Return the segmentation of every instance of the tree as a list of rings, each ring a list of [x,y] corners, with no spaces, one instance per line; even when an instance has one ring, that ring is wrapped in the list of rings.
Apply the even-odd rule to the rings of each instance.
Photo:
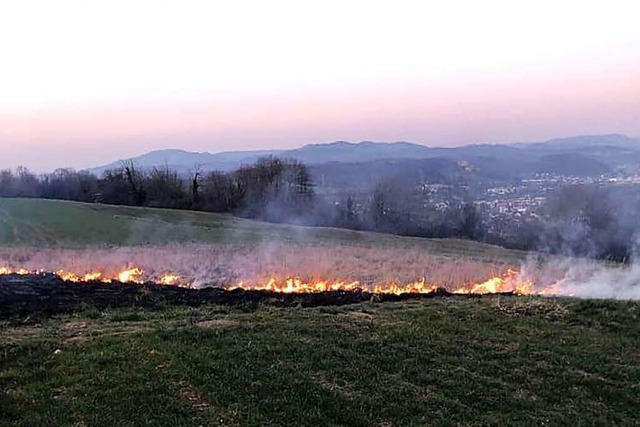
[[[473,204],[466,202],[462,208],[462,222],[460,228],[460,235],[469,239],[478,240],[482,239],[484,235],[481,219],[478,212]]]
[[[146,205],[154,207],[179,208],[183,208],[187,207],[187,196],[184,190],[183,182],[179,177],[177,173],[166,165],[162,167],[154,167],[147,175],[144,179],[144,194]]]
[[[132,161],[123,162],[124,175],[129,186],[129,190],[135,205],[140,206],[144,205],[146,200],[146,192],[144,188],[144,174],[138,170]]]
[[[202,202],[205,210],[213,212],[228,212],[232,211],[238,207],[240,203],[240,198],[239,193],[236,188],[237,183],[234,182],[231,176],[222,172],[215,171],[208,174],[202,182]]]
[[[191,183],[190,187],[191,199],[191,209],[199,209],[201,205],[200,192],[201,186],[200,182],[201,174],[200,166],[196,166],[196,167],[192,173],[190,181]]]
[[[15,182],[15,178],[12,171],[9,169],[0,170],[0,197],[13,197],[16,195]]]
[[[15,196],[20,197],[40,197],[40,192],[39,183],[37,177],[32,173],[25,167],[19,166],[16,170],[14,182],[15,190]]]
[[[117,168],[119,169],[107,170],[104,172],[103,177],[98,183],[98,194],[94,198],[108,204],[121,205],[135,205],[135,201],[132,194],[131,189],[125,174],[124,168]]]

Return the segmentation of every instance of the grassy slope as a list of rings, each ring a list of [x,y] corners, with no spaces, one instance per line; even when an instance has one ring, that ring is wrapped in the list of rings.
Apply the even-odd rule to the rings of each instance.
[[[71,316],[19,319],[0,323],[0,425],[36,425],[334,425],[636,425],[640,415],[640,303],[584,300],[492,297],[483,299],[438,299],[397,304],[367,304],[338,308],[299,309],[204,307],[196,309],[177,307],[154,311],[124,309],[101,312],[90,310]],[[323,244],[417,247],[442,255],[464,255],[485,259],[522,259],[523,253],[467,241],[407,238],[326,228],[309,228],[261,223],[206,213],[108,206],[44,200],[0,199],[0,245],[83,247],[95,245],[139,245],[184,242],[249,245],[265,241],[293,241]]]
[[[135,425],[300,425],[402,426],[407,425],[636,425],[640,415],[640,303],[552,299],[491,297],[483,299],[439,299],[393,304],[366,304],[337,308],[299,309],[260,308],[243,310],[225,307],[173,308],[157,311],[132,310],[92,311],[25,324],[18,320],[0,325],[0,404],[3,426],[60,425],[122,426]]]
[[[381,246],[419,247],[443,255],[465,255],[486,259],[516,260],[525,257],[523,252],[505,249],[495,246],[455,239],[431,239],[411,238],[330,228],[318,228],[271,224],[234,218],[229,216],[197,212],[116,206],[36,199],[0,199],[0,245],[66,246],[73,247],[92,245],[132,245],[180,243],[252,244],[269,241],[288,241],[307,242],[316,244],[335,243]]]

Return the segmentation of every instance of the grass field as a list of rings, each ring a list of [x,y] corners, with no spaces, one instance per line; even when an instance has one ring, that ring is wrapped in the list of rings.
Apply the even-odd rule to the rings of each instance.
[[[453,287],[472,282],[480,282],[518,266],[526,258],[526,253],[470,241],[450,239],[424,239],[330,228],[310,227],[266,223],[207,213],[30,199],[0,199],[0,266],[50,271],[66,270],[81,275],[96,271],[112,278],[124,269],[134,266],[145,270],[145,279],[156,280],[167,272],[179,276],[182,282],[199,286],[208,284],[267,283],[271,277],[281,280],[294,276],[309,281],[325,280],[364,283],[409,283],[427,278],[431,284],[443,287]]]
[[[166,307],[157,310],[117,309],[102,311],[90,307],[72,315],[48,317],[35,313],[24,318],[6,318],[0,322],[0,426],[124,426],[147,425],[301,426],[334,425],[376,426],[459,425],[615,426],[638,425],[640,406],[640,303],[551,298],[493,296],[479,299],[444,298],[398,303],[369,303],[343,307],[299,308],[205,306],[200,308]],[[165,269],[227,282],[253,275],[301,275],[381,280],[412,280],[421,275],[441,285],[480,279],[526,259],[525,253],[463,240],[409,238],[336,229],[269,224],[204,213],[23,199],[0,199],[0,263],[33,268],[82,270],[136,263],[153,273]]]
[[[482,299],[437,299],[402,303],[366,304],[336,308],[301,309],[202,307],[197,309],[169,307],[159,312],[129,309],[101,312],[90,310],[71,316],[7,320],[0,329],[0,403],[3,426],[74,425],[78,426],[191,425],[259,426],[284,425],[306,426],[331,425],[389,426],[432,425],[522,425],[613,426],[637,425],[640,415],[640,303],[555,299],[491,297]]]
[[[466,256],[489,260],[521,260],[527,255],[523,252],[475,242],[452,239],[429,239],[402,237],[376,233],[359,232],[341,229],[305,227],[265,223],[235,218],[230,216],[198,212],[117,206],[37,199],[16,199],[0,198],[0,246],[75,247],[115,245],[121,246],[162,245],[170,243],[185,243],[251,246],[267,242],[274,242],[306,244],[342,244],[377,247],[405,247],[421,249],[440,255]]]

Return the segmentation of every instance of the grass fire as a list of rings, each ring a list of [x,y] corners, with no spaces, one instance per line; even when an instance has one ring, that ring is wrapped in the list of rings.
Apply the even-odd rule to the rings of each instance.
[[[438,292],[438,290],[448,290],[429,283],[426,278],[403,284],[393,282],[364,284],[356,280],[305,280],[295,277],[288,277],[283,279],[271,278],[264,283],[248,283],[242,282],[220,286],[224,289],[229,290],[238,289],[292,294],[305,293],[344,292],[363,291],[374,294],[392,294],[396,295],[411,294],[428,294]],[[94,271],[86,273],[75,273],[61,269],[51,272],[64,282],[77,283],[85,282],[96,283],[121,283],[152,284],[190,288],[194,288],[194,284],[181,280],[180,276],[169,273],[161,275],[156,278],[146,276],[143,269],[136,267],[130,267],[110,275],[100,271]],[[452,286],[450,292],[454,294],[471,294],[482,295],[486,294],[509,293],[516,295],[552,295],[558,288],[554,286],[538,288],[530,281],[522,278],[518,271],[509,268],[505,274],[487,279],[481,282]],[[36,276],[47,272],[43,270],[30,270],[23,268],[0,267],[0,275]]]
[[[363,232],[269,224],[219,216],[151,209],[41,201],[0,201],[0,263],[0,408],[7,425],[388,425],[571,425],[634,425],[637,419],[640,298],[637,266],[510,250],[481,243],[452,239],[418,239]],[[126,229],[129,235],[111,234]],[[46,218],[35,214],[47,210]]]
[[[0,427],[60,426],[397,427],[422,426],[640,426],[640,8],[637,1],[588,2],[428,1],[86,1],[0,1],[0,402]]]

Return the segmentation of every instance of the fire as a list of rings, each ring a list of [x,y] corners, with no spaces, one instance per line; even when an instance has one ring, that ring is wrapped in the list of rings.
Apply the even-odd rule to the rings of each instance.
[[[521,295],[529,295],[535,293],[535,287],[532,282],[520,278],[520,272],[510,269],[502,276],[493,277],[483,282],[476,284],[472,284],[461,287],[455,290],[454,293],[461,294],[488,294],[504,292],[512,292]]]
[[[21,275],[26,275],[32,273],[31,271],[24,269],[20,269],[14,270],[8,267],[0,267],[0,275],[14,274]]]
[[[306,282],[298,278],[288,278],[283,283],[279,283],[275,278],[271,278],[265,285],[250,286],[249,289],[262,290],[283,293],[318,293],[332,291],[353,291],[360,288],[358,281],[348,282],[344,282],[340,281],[336,282],[323,281],[311,282]],[[232,288],[246,288],[242,282]]]
[[[280,293],[318,293],[332,291],[353,291],[360,290],[378,294],[393,294],[397,295],[408,294],[427,294],[435,292],[440,289],[437,285],[431,284],[425,279],[405,284],[389,283],[381,283],[368,286],[356,281],[327,281],[323,280],[313,281],[306,281],[299,278],[288,278],[282,281],[272,278],[262,284],[248,284],[244,282],[240,282],[234,286],[228,287],[229,290],[238,289],[265,291]],[[473,283],[458,288],[452,293],[463,294],[476,294],[513,293],[517,295],[529,295],[539,293],[532,282],[521,278],[518,271],[510,269],[503,276],[496,276],[480,283]]]
[[[118,281],[122,283],[143,283],[142,276],[144,272],[141,268],[133,267],[119,272],[110,278],[102,272],[94,271],[80,274],[61,269],[52,272],[61,279],[68,282],[90,282],[97,281],[105,283],[110,283],[114,281]],[[4,275],[15,274],[20,275],[39,274],[43,273],[43,270],[14,269],[9,267],[0,267],[0,275]],[[161,278],[159,284],[177,284],[179,276],[167,275]]]
[[[120,272],[117,277],[118,281],[125,283],[142,283],[140,277],[144,272],[144,271],[136,267]]]
[[[429,294],[439,291],[440,287],[428,282],[425,278],[409,283],[399,283],[389,282],[383,283],[365,284],[355,280],[307,280],[296,277],[283,279],[271,278],[263,282],[253,283],[240,282],[236,284],[223,287],[228,290],[238,289],[275,292],[287,294],[304,293],[318,293],[336,291],[352,292],[361,291],[377,294],[397,295],[410,294]],[[538,287],[516,270],[510,269],[503,274],[493,277],[479,283],[470,283],[459,287],[451,292],[457,294],[479,294],[512,293],[518,295],[558,295],[563,294],[560,284],[555,284],[543,287]],[[137,283],[154,283],[161,285],[190,287],[189,282],[183,280],[180,276],[168,272],[162,276],[146,275],[144,270],[138,267],[130,267],[122,270],[112,275],[101,271],[93,271],[78,273],[60,269],[53,273],[61,279],[68,282]],[[15,269],[8,267],[0,267],[0,275],[15,274],[23,275],[30,274],[42,274],[42,270]]]
[[[160,278],[159,283],[163,285],[175,285],[179,283],[180,277],[176,275],[168,274],[166,274]]]
[[[373,293],[382,294],[393,294],[398,295],[410,293],[426,294],[434,292],[439,288],[434,285],[426,283],[425,279],[420,280],[422,281],[418,281],[404,285],[391,284],[387,285],[375,285],[373,288]]]
[[[397,295],[413,293],[416,294],[427,294],[436,291],[439,287],[427,283],[424,279],[414,282],[406,284],[397,284],[391,283],[368,286],[362,284],[358,281],[327,281],[323,280],[315,281],[305,281],[299,278],[288,278],[281,282],[274,278],[270,278],[266,283],[253,285],[240,282],[234,286],[228,287],[229,290],[236,289],[247,289],[261,291],[269,291],[279,293],[318,293],[334,291],[342,291],[347,292],[360,290],[378,294],[393,294]]]
[[[97,272],[87,273],[83,275],[77,275],[71,272],[63,270],[59,270],[54,273],[65,281],[76,282],[80,282],[97,281],[101,279],[103,273]]]

